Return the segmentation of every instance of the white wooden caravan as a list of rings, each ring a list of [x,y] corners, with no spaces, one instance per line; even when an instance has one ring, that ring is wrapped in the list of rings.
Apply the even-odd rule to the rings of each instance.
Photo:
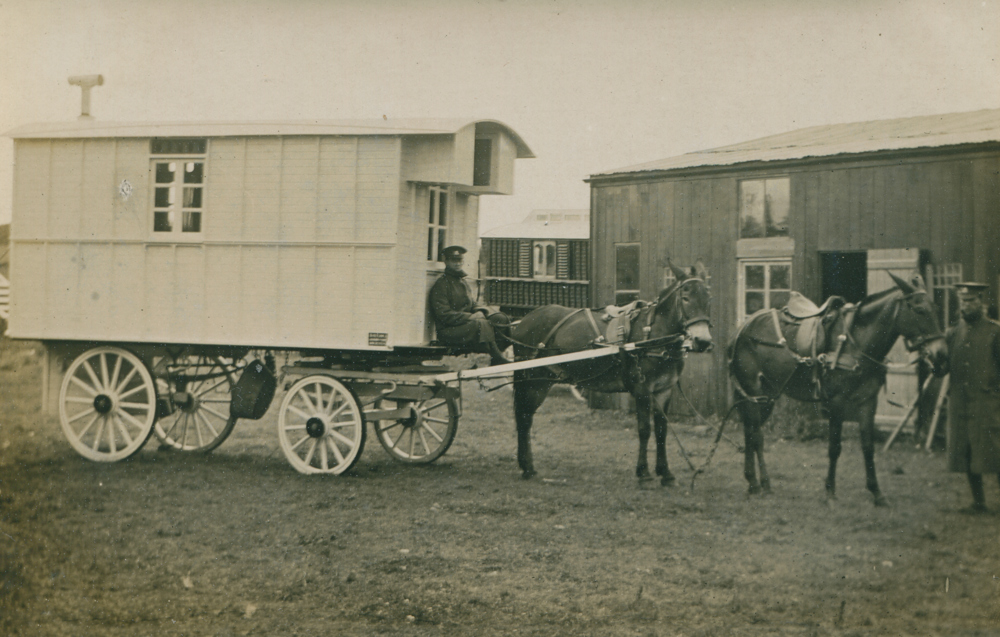
[[[514,160],[534,155],[514,130],[494,120],[446,120],[232,123],[105,123],[83,118],[75,123],[27,125],[9,132],[15,143],[9,336],[44,341],[47,351],[43,398],[47,409],[56,412],[71,443],[85,457],[109,462],[135,454],[154,430],[162,442],[184,450],[211,450],[226,438],[238,416],[259,413],[259,405],[230,408],[231,390],[239,381],[240,401],[269,403],[267,375],[259,364],[247,375],[240,360],[251,350],[296,352],[323,360],[292,373],[313,372],[286,392],[279,418],[281,444],[293,465],[302,472],[340,473],[351,466],[363,448],[366,419],[375,421],[380,440],[398,460],[431,462],[450,445],[458,415],[457,391],[423,380],[428,370],[407,374],[404,366],[442,353],[431,347],[426,292],[443,267],[437,251],[446,244],[463,244],[476,261],[479,195],[512,193]]]

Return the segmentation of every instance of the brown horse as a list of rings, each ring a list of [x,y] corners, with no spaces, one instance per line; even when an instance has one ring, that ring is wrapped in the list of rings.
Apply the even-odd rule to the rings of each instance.
[[[735,383],[736,407],[743,421],[745,440],[745,459],[744,474],[751,494],[770,491],[770,482],[764,459],[762,426],[771,413],[777,398],[783,394],[800,401],[820,402],[829,418],[827,498],[835,499],[837,462],[841,451],[842,423],[847,420],[857,419],[869,490],[876,506],[885,506],[887,501],[880,491],[874,465],[874,422],[878,393],[885,381],[887,369],[883,361],[899,336],[903,335],[908,351],[919,351],[939,371],[947,358],[947,348],[936,318],[937,313],[918,275],[910,283],[891,274],[897,286],[869,296],[860,302],[854,312],[841,310],[827,329],[834,347],[818,360],[798,356],[788,346],[783,334],[778,334],[776,328],[777,317],[766,309],[751,317],[734,339],[729,348],[730,373]],[[759,466],[760,478],[758,482],[755,463]]]
[[[567,383],[599,392],[630,392],[636,399],[639,440],[639,454],[636,472],[640,479],[650,479],[647,458],[647,446],[650,433],[650,415],[654,418],[656,442],[656,472],[665,486],[675,480],[667,465],[665,446],[667,427],[666,413],[673,389],[682,370],[684,351],[706,352],[712,345],[708,315],[710,296],[704,277],[707,273],[700,264],[689,272],[670,265],[677,282],[660,292],[656,301],[640,308],[630,320],[628,342],[648,341],[650,346],[617,355],[562,364],[556,370],[546,367],[515,371],[514,400],[518,439],[518,462],[524,478],[535,476],[530,438],[533,416],[554,383]],[[587,312],[550,304],[535,310],[523,318],[512,333],[516,358],[541,357],[578,351],[599,346],[601,333],[596,321]]]

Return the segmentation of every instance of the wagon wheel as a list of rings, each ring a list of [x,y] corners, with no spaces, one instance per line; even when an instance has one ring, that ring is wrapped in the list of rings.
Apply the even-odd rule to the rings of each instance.
[[[330,377],[317,375],[303,378],[293,384],[283,399],[278,416],[279,442],[286,457],[296,470],[304,474],[341,474],[353,466],[363,451],[366,432],[364,417],[355,394],[340,382]]]
[[[160,400],[154,433],[164,446],[183,451],[206,453],[216,449],[231,433],[238,419],[230,415],[231,394],[235,381],[233,374],[235,366],[218,357],[198,356],[187,356],[173,361],[163,360],[154,368]]]
[[[59,397],[60,422],[65,435],[76,451],[90,460],[112,462],[130,457],[144,445],[153,430],[156,414],[156,389],[152,377],[144,363],[131,352],[115,347],[98,347],[85,352],[75,359],[65,373]]]
[[[458,410],[456,401],[452,398],[431,398],[423,401],[381,400],[376,403],[376,409],[409,409],[410,416],[396,420],[384,420],[374,421],[374,427],[379,441],[385,450],[395,459],[402,462],[416,464],[429,464],[444,454],[453,442],[457,430],[458,420]]]

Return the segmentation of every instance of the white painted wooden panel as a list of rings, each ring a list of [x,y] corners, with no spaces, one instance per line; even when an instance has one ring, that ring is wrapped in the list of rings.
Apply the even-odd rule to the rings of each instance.
[[[350,307],[353,314],[353,338],[357,343],[367,345],[369,333],[386,333],[390,344],[394,343],[398,336],[392,330],[396,302],[394,270],[391,258],[391,248],[359,247],[355,253],[355,279],[353,283],[353,298],[354,304]]]
[[[48,237],[75,240],[81,238],[81,204],[83,173],[83,140],[60,140],[52,145],[51,170],[49,184],[49,204]]]
[[[12,226],[12,239],[44,237],[47,233],[47,214],[49,202],[50,160],[51,142],[44,140],[18,140],[15,145],[14,188],[13,210],[15,211],[17,223]]]
[[[316,315],[318,344],[328,344],[350,342],[354,327],[355,314],[354,283],[356,279],[355,264],[355,255],[358,249],[352,246],[317,248],[316,266],[317,278]]]
[[[243,236],[245,148],[246,140],[241,138],[221,138],[209,140],[209,154],[206,170],[206,202],[204,214],[204,232],[207,240],[226,241],[237,241]]]
[[[139,244],[118,244],[113,247],[113,262],[109,276],[111,287],[109,303],[110,307],[110,318],[108,324],[106,337],[112,340],[136,341],[142,339],[144,323],[146,319],[145,300],[147,292],[144,277],[146,248]]]
[[[397,222],[398,218],[399,148],[400,140],[396,138],[360,138],[359,143],[357,178],[356,240],[362,242],[385,243],[394,243],[396,239]]]
[[[243,239],[254,241],[274,241],[278,239],[278,228],[280,209],[281,170],[280,166],[282,139],[277,138],[248,139],[246,153]]]
[[[45,245],[37,243],[20,243],[13,246],[10,277],[13,284],[18,287],[11,289],[11,316],[7,332],[11,337],[28,338],[36,338],[45,334],[47,307],[47,292],[46,279],[49,266]]]
[[[876,416],[876,424],[894,426],[905,416],[908,407],[916,398],[919,392],[918,380],[915,366],[910,364],[911,356],[904,346],[903,339],[898,339],[887,357],[889,368],[886,380],[885,390],[879,394],[879,400]],[[868,294],[896,287],[888,272],[908,280],[913,271],[917,270],[919,262],[919,250],[915,248],[903,249],[869,250],[867,258],[868,278]],[[889,400],[903,406],[898,407],[890,403]]]
[[[355,240],[355,224],[357,164],[357,156],[358,142],[357,138],[325,138],[321,141],[318,192],[318,214],[316,240],[325,242],[334,241],[349,242]]]
[[[90,338],[113,337],[109,332],[108,326],[111,321],[111,301],[113,292],[109,275],[112,270],[113,253],[109,246],[102,244],[80,244],[78,251],[78,306],[77,311],[61,318],[60,323],[75,325],[75,332],[82,336]],[[55,312],[59,309],[52,306],[51,311]],[[52,282],[58,286],[57,279]]]
[[[272,342],[278,334],[277,312],[278,258],[279,249],[275,247],[248,246],[242,249],[242,286],[241,290],[243,309],[241,313],[241,334],[245,342],[264,344]]]
[[[174,333],[172,322],[172,308],[174,297],[174,265],[175,251],[172,244],[159,245],[151,244],[146,247],[144,262],[145,295],[143,304],[142,333],[142,340],[153,342],[178,342],[178,335]]]
[[[82,199],[81,238],[86,240],[111,238],[115,236],[114,199],[117,193],[115,169],[115,141],[111,139],[83,140],[83,171],[81,195]]]
[[[131,189],[130,195],[126,198],[119,196],[113,197],[115,222],[114,226],[115,238],[123,240],[146,240],[149,236],[152,222],[150,180],[150,143],[148,139],[117,139],[115,150],[115,168],[114,189],[120,188],[123,181],[127,181]]]
[[[243,288],[241,267],[242,259],[240,246],[206,246],[205,277],[205,304],[206,308],[204,334],[206,342],[225,344],[246,344],[244,336],[241,334],[242,304],[241,292]]]
[[[295,138],[291,137],[285,139],[283,147],[281,194],[280,236],[283,241],[315,241],[317,209],[317,183],[319,175],[319,151],[318,138],[312,137]]]
[[[274,336],[279,342],[287,344],[310,344],[316,341],[314,332],[316,308],[316,250],[312,247],[282,247],[279,254],[278,277],[275,296],[278,315],[278,328]]]
[[[205,277],[208,273],[205,267],[206,260],[203,247],[199,245],[178,245],[175,249],[173,274],[174,278],[174,296],[172,300],[172,331],[181,342],[200,342],[204,341],[205,307]]]
[[[46,258],[47,262],[46,271],[50,277],[43,285],[47,284],[46,299],[41,334],[68,334],[84,336],[88,328],[81,323],[78,317],[80,309],[79,297],[80,289],[80,254],[76,244],[68,243],[55,243],[48,246]],[[19,286],[18,280],[14,280],[13,285]]]

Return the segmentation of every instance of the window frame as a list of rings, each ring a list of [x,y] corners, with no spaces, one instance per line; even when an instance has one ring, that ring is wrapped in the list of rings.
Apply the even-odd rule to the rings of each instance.
[[[614,305],[624,305],[632,301],[640,298],[641,292],[641,258],[642,254],[641,243],[637,242],[623,242],[614,244],[615,250]],[[620,250],[624,248],[636,248],[637,252],[636,256],[635,271],[635,288],[619,288],[619,281],[618,274],[620,257],[619,259]],[[618,300],[620,295],[633,295],[635,297],[622,303]]]
[[[790,220],[792,215],[791,202],[791,178],[787,175],[776,175],[774,176],[739,180],[738,185],[737,236],[739,240],[752,239],[782,239],[791,236]],[[763,189],[764,197],[764,219],[763,234],[759,236],[744,236],[744,185],[754,183],[760,183]],[[768,207],[768,182],[778,182],[783,181],[787,183],[787,209],[785,219],[785,233],[768,234],[769,228],[766,222]]]
[[[451,201],[451,189],[445,186],[428,186],[428,208],[424,209],[428,213],[427,220],[427,248],[426,261],[432,263],[444,263],[442,249],[448,246],[448,237],[450,236],[449,225],[452,216]],[[445,221],[441,224],[442,196]]]
[[[557,276],[558,264],[557,242],[554,240],[533,240],[532,245],[532,278],[539,280],[555,280]],[[551,269],[551,274],[547,273]],[[551,261],[548,259],[551,255]]]
[[[938,310],[940,325],[946,329],[956,323],[958,319],[958,307],[957,294],[954,285],[963,281],[963,263],[954,263],[934,264],[929,266],[930,275],[931,298]]]
[[[791,292],[794,288],[794,272],[791,258],[746,258],[738,260],[737,311],[737,325],[742,325],[751,314],[746,312],[746,295],[748,291],[761,291],[764,295],[764,305],[762,309],[771,309],[772,292]],[[763,288],[753,288],[747,289],[746,282],[746,266],[764,266],[765,279]],[[786,266],[788,270],[788,288],[779,288],[775,289],[771,287],[771,266]]]
[[[155,138],[150,140],[149,155],[149,237],[151,241],[174,243],[179,242],[199,242],[204,241],[207,212],[207,198],[209,170],[209,140],[205,138],[189,139]],[[179,202],[168,202],[167,211],[181,213],[172,221],[172,230],[155,230],[157,212],[163,212],[165,207],[157,205],[157,189],[168,187],[166,182],[157,182],[157,165],[175,163],[179,164],[177,170],[172,171],[175,175],[173,181],[169,182],[169,187],[179,190]],[[189,163],[201,164],[201,180],[196,183],[186,182],[184,178],[186,172],[185,165]],[[199,231],[184,231],[184,214],[188,211],[199,213]],[[200,189],[200,205],[196,207],[184,205],[185,188]],[[191,153],[186,149],[196,148]]]

